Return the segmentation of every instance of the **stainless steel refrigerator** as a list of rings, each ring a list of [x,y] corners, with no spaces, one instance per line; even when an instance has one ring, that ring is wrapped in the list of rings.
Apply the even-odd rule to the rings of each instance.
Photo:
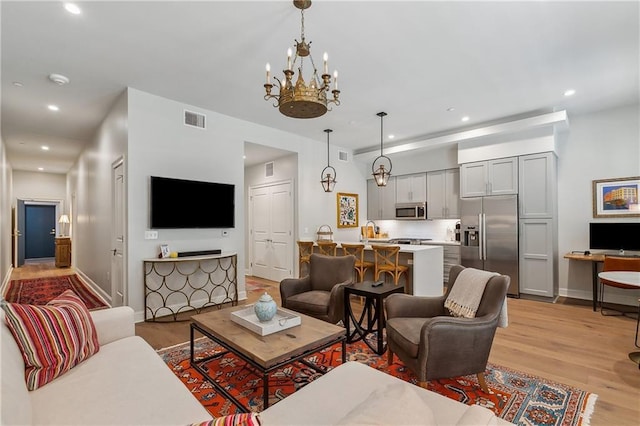
[[[508,294],[512,296],[519,296],[518,277],[519,273],[518,264],[519,260],[518,247],[518,206],[517,195],[508,195],[506,196],[497,196],[466,198],[461,199],[461,262],[463,266],[486,270],[508,275],[511,279]]]

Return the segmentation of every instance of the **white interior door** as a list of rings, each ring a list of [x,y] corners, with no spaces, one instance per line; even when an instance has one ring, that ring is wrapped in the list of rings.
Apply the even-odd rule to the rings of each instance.
[[[126,305],[126,282],[124,262],[125,236],[125,186],[124,163],[122,160],[114,164],[112,179],[113,187],[113,195],[112,212],[113,224],[112,239],[111,286],[112,306],[122,306]]]
[[[293,276],[293,234],[292,230],[293,216],[293,206],[290,182],[252,188],[250,192],[252,237],[252,275],[276,281]]]

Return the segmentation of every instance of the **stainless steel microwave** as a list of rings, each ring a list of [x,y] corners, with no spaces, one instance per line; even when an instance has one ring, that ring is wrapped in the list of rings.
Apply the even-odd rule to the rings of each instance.
[[[423,220],[427,219],[426,203],[423,202],[419,203],[399,203],[395,205],[395,218],[405,220]]]

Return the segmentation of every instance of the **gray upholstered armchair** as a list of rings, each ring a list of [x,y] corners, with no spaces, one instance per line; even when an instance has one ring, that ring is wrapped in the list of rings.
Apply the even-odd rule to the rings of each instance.
[[[335,324],[344,318],[344,286],[353,283],[355,259],[353,255],[347,256],[327,256],[313,253],[310,257],[309,274],[302,278],[288,278],[281,281],[280,288],[282,307],[289,309]]]
[[[393,363],[394,353],[398,356],[406,366],[416,373],[420,386],[427,388],[427,380],[477,374],[479,383],[484,391],[488,392],[484,374],[500,314],[506,295],[510,280],[508,276],[500,275],[494,276],[487,282],[474,318],[463,318],[451,316],[444,303],[464,267],[455,264],[451,269],[447,292],[442,297],[421,297],[402,294],[393,294],[386,298],[388,358],[389,366]]]

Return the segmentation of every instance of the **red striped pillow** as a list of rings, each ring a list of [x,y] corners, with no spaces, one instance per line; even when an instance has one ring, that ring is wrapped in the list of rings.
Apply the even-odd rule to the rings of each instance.
[[[21,350],[25,365],[25,377],[28,390],[34,390],[58,377],[99,351],[99,345],[96,330],[88,310],[80,298],[71,290],[67,290],[59,296],[43,306],[3,303],[6,316],[6,322]]]

